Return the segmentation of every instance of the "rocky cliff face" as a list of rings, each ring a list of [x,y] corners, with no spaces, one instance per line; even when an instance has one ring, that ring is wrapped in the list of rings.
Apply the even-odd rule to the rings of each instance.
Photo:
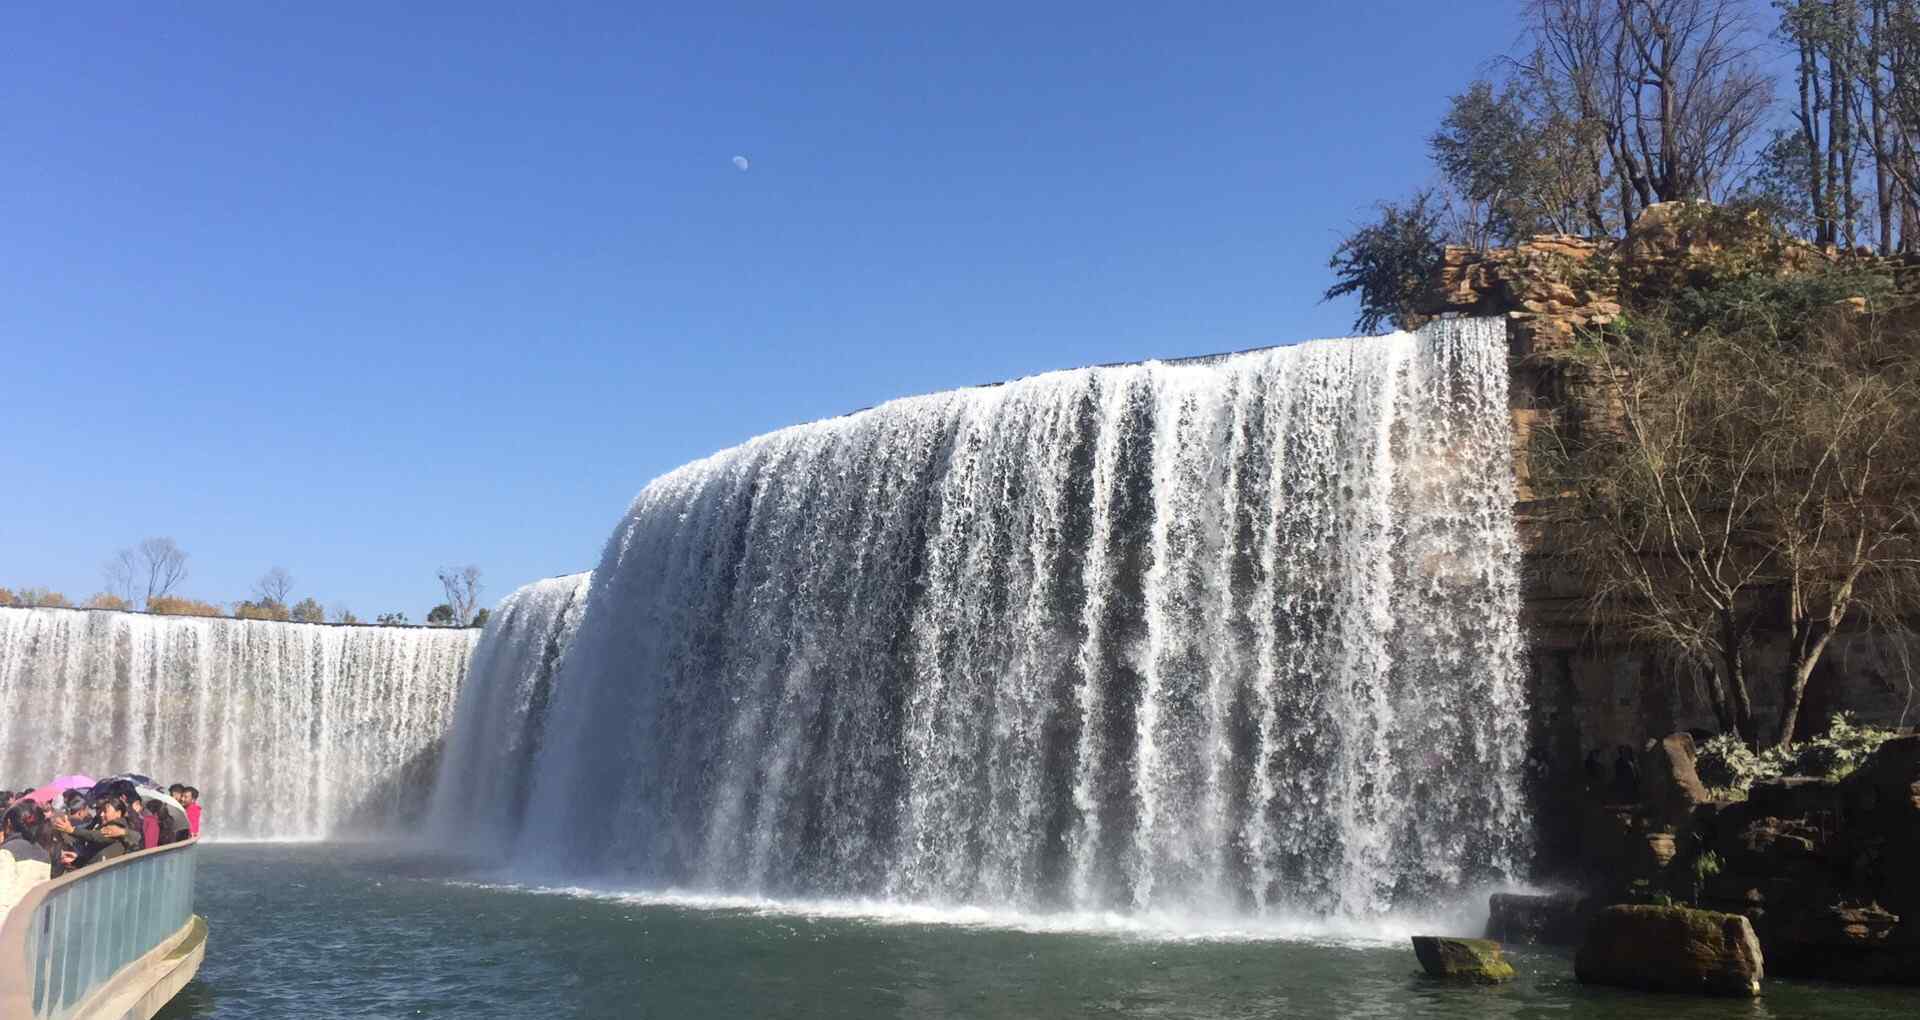
[[[1577,331],[1612,321],[1621,311],[1617,276],[1609,270],[1614,245],[1568,235],[1539,235],[1511,249],[1477,250],[1460,247],[1449,247],[1422,312],[1428,315],[1462,314],[1476,316],[1499,315],[1507,318],[1516,360],[1564,350],[1572,345]]]
[[[1539,235],[1508,250],[1449,249],[1419,311],[1424,316],[1502,316],[1508,324],[1518,523],[1526,557],[1523,622],[1528,635],[1535,711],[1531,736],[1545,805],[1556,791],[1578,789],[1590,754],[1611,763],[1621,747],[1637,752],[1653,740],[1678,731],[1718,729],[1705,692],[1666,662],[1658,649],[1597,640],[1582,613],[1589,586],[1556,552],[1559,542],[1540,511],[1552,494],[1535,491],[1526,453],[1535,429],[1554,415],[1573,414],[1600,421],[1611,415],[1585,364],[1570,356],[1577,341],[1620,316],[1627,297],[1653,296],[1696,283],[1712,269],[1761,259],[1789,270],[1843,257],[1775,236],[1757,222],[1697,204],[1672,203],[1647,209],[1627,238],[1596,241],[1564,235]],[[1815,722],[1843,709],[1872,725],[1897,726],[1920,722],[1920,649],[1864,633],[1839,634],[1811,685],[1803,714]],[[1579,822],[1548,809],[1542,835],[1548,856],[1571,855],[1579,840]],[[1786,656],[1785,640],[1761,638],[1748,659],[1756,677],[1775,675]],[[1754,691],[1757,712],[1771,719],[1780,693],[1761,680]],[[1900,275],[1920,275],[1920,268],[1900,264]]]
[[[1692,817],[1692,842],[1717,856],[1719,868],[1701,879],[1701,901],[1720,909],[1742,913],[1752,920],[1767,947],[1768,964],[1780,974],[1862,981],[1920,983],[1920,872],[1913,863],[1920,850],[1920,735],[1888,741],[1855,773],[1840,780],[1784,779],[1758,784],[1745,802],[1705,805]]]

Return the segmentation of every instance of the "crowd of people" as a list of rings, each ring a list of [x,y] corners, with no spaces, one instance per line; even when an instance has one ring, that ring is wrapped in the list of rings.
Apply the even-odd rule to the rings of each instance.
[[[37,883],[138,851],[198,837],[201,815],[199,789],[176,782],[162,795],[147,777],[128,773],[82,787],[76,785],[56,790],[49,787],[17,792],[0,790],[0,893],[0,918]]]

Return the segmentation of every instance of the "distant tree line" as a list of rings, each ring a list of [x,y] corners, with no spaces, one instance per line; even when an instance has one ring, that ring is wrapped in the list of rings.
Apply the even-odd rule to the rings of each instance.
[[[1893,254],[1920,250],[1920,4],[1910,0],[1775,0],[1771,26],[1749,0],[1523,0],[1520,51],[1495,59],[1492,73],[1453,97],[1428,143],[1436,177],[1404,199],[1380,203],[1375,217],[1341,239],[1329,262],[1336,278],[1325,297],[1357,296],[1356,328],[1370,333],[1385,324],[1402,325],[1446,245],[1499,248],[1543,232],[1620,237],[1652,203],[1699,198],[1752,210],[1812,244]],[[1769,57],[1791,69],[1781,81],[1763,70]]]
[[[153,537],[118,552],[103,565],[104,588],[76,605],[80,608],[143,611],[152,614],[215,617],[309,623],[363,623],[345,604],[336,604],[330,611],[309,595],[294,601],[295,579],[284,566],[272,566],[255,582],[252,597],[234,602],[230,608],[175,593],[188,576],[187,555],[171,537]],[[432,608],[425,621],[432,626],[483,627],[489,612],[477,606],[482,588],[480,567],[442,568],[437,574],[447,601]],[[76,607],[65,594],[44,587],[0,588],[0,607]],[[409,622],[405,612],[380,613],[374,622],[384,625],[404,625]]]

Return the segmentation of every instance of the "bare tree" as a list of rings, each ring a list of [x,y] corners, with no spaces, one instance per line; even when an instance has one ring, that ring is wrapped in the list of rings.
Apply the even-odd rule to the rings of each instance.
[[[1843,114],[1828,108],[1830,148],[1841,149],[1848,133],[1861,140],[1857,146],[1845,147],[1842,215],[1855,216],[1853,153],[1856,148],[1872,165],[1874,239],[1882,253],[1913,249],[1920,241],[1920,178],[1916,177],[1915,135],[1920,129],[1920,74],[1916,74],[1916,60],[1920,58],[1920,14],[1912,0],[1841,0],[1831,3],[1826,25],[1814,20],[1812,27],[1827,29],[1809,41],[1826,46],[1826,71],[1847,78],[1838,92],[1849,100]],[[1799,30],[1809,26],[1798,16],[1808,3],[1782,1],[1782,32],[1799,44],[1803,55],[1801,73],[1806,74],[1805,42]],[[1851,229],[1845,231],[1848,244],[1854,241]],[[1839,130],[1843,122],[1851,131]],[[1830,82],[1829,97],[1836,91]]]
[[[294,579],[287,569],[277,565],[272,567],[255,582],[254,592],[258,601],[277,606],[285,606],[294,584]]]
[[[1795,60],[1793,79],[1796,99],[1792,112],[1799,138],[1798,150],[1806,165],[1800,173],[1814,222],[1813,240],[1820,245],[1853,244],[1857,235],[1857,216],[1862,210],[1855,194],[1857,141],[1853,128],[1858,96],[1863,89],[1859,33],[1861,13],[1854,0],[1786,0],[1778,5],[1781,12],[1780,36],[1791,46]],[[1870,130],[1876,117],[1870,110],[1866,117]]]
[[[1774,0],[1780,16],[1777,34],[1791,60],[1791,132],[1777,138],[1759,158],[1754,193],[1784,207],[1790,215],[1784,218],[1817,244],[1850,248],[1871,243],[1883,253],[1914,250],[1920,243],[1920,178],[1916,177],[1915,137],[1920,128],[1920,6],[1911,0]]]
[[[1564,117],[1579,162],[1577,180],[1612,180],[1620,223],[1628,226],[1647,205],[1672,200],[1714,197],[1757,129],[1771,101],[1771,81],[1755,64],[1756,43],[1749,7],[1743,0],[1529,0],[1527,12],[1534,53],[1522,66]],[[1591,226],[1608,223],[1607,213],[1591,183],[1578,198]]]
[[[129,606],[133,603],[137,582],[142,572],[134,549],[119,550],[103,567],[103,576],[105,580],[107,593],[112,594]]]
[[[1899,627],[1920,604],[1920,474],[1908,469],[1920,452],[1920,369],[1911,348],[1871,321],[1831,325],[1788,340],[1763,325],[1737,335],[1671,330],[1655,315],[1641,317],[1632,336],[1583,349],[1608,404],[1583,421],[1561,421],[1540,430],[1533,451],[1537,476],[1561,495],[1550,512],[1566,555],[1590,577],[1593,623],[1652,641],[1702,672],[1722,727],[1753,744],[1761,739],[1749,684],[1752,647],[1763,632],[1780,633],[1787,640],[1776,740],[1791,743],[1809,680],[1833,637],[1845,624]]]
[[[438,578],[445,592],[448,606],[452,611],[453,625],[463,627],[468,626],[473,619],[482,587],[480,581],[481,571],[475,564],[462,567],[443,567],[438,572]]]
[[[1749,5],[1739,0],[1615,0],[1624,45],[1616,49],[1616,63],[1624,94],[1623,120],[1631,126],[1626,153],[1640,180],[1641,197],[1645,202],[1712,197],[1727,168],[1739,157],[1771,102],[1771,82],[1755,65],[1755,41]]]
[[[187,555],[171,537],[149,537],[131,550],[124,550],[116,556],[114,563],[125,562],[132,580],[129,589],[129,601],[134,587],[141,589],[141,602],[144,607],[155,599],[167,597],[187,575]]]
[[[1620,158],[1625,142],[1625,126],[1620,111],[1625,98],[1614,60],[1621,41],[1614,15],[1615,0],[1529,0],[1526,12],[1533,51],[1520,67],[1579,146],[1579,175],[1591,182],[1579,197],[1591,235],[1604,236],[1616,226],[1631,225],[1639,207],[1628,164]],[[1608,189],[1615,191],[1611,201],[1605,196]]]

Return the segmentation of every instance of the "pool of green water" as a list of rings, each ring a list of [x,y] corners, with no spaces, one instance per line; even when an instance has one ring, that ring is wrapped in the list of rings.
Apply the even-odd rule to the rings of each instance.
[[[1771,981],[1758,1001],[1722,1001],[1588,988],[1574,981],[1566,953],[1511,949],[1521,979],[1495,989],[1447,987],[1425,980],[1405,941],[1323,937],[1270,938],[1124,930],[1040,930],[964,915],[945,923],[934,913],[772,907],[746,902],[565,894],[492,886],[386,849],[347,845],[204,845],[197,886],[198,907],[211,928],[207,959],[197,979],[162,1015],[163,1020],[301,1017],[620,1018],[1056,1018],[1089,1017],[1203,1018],[1600,1017],[1885,1018],[1920,1016],[1920,991]]]

